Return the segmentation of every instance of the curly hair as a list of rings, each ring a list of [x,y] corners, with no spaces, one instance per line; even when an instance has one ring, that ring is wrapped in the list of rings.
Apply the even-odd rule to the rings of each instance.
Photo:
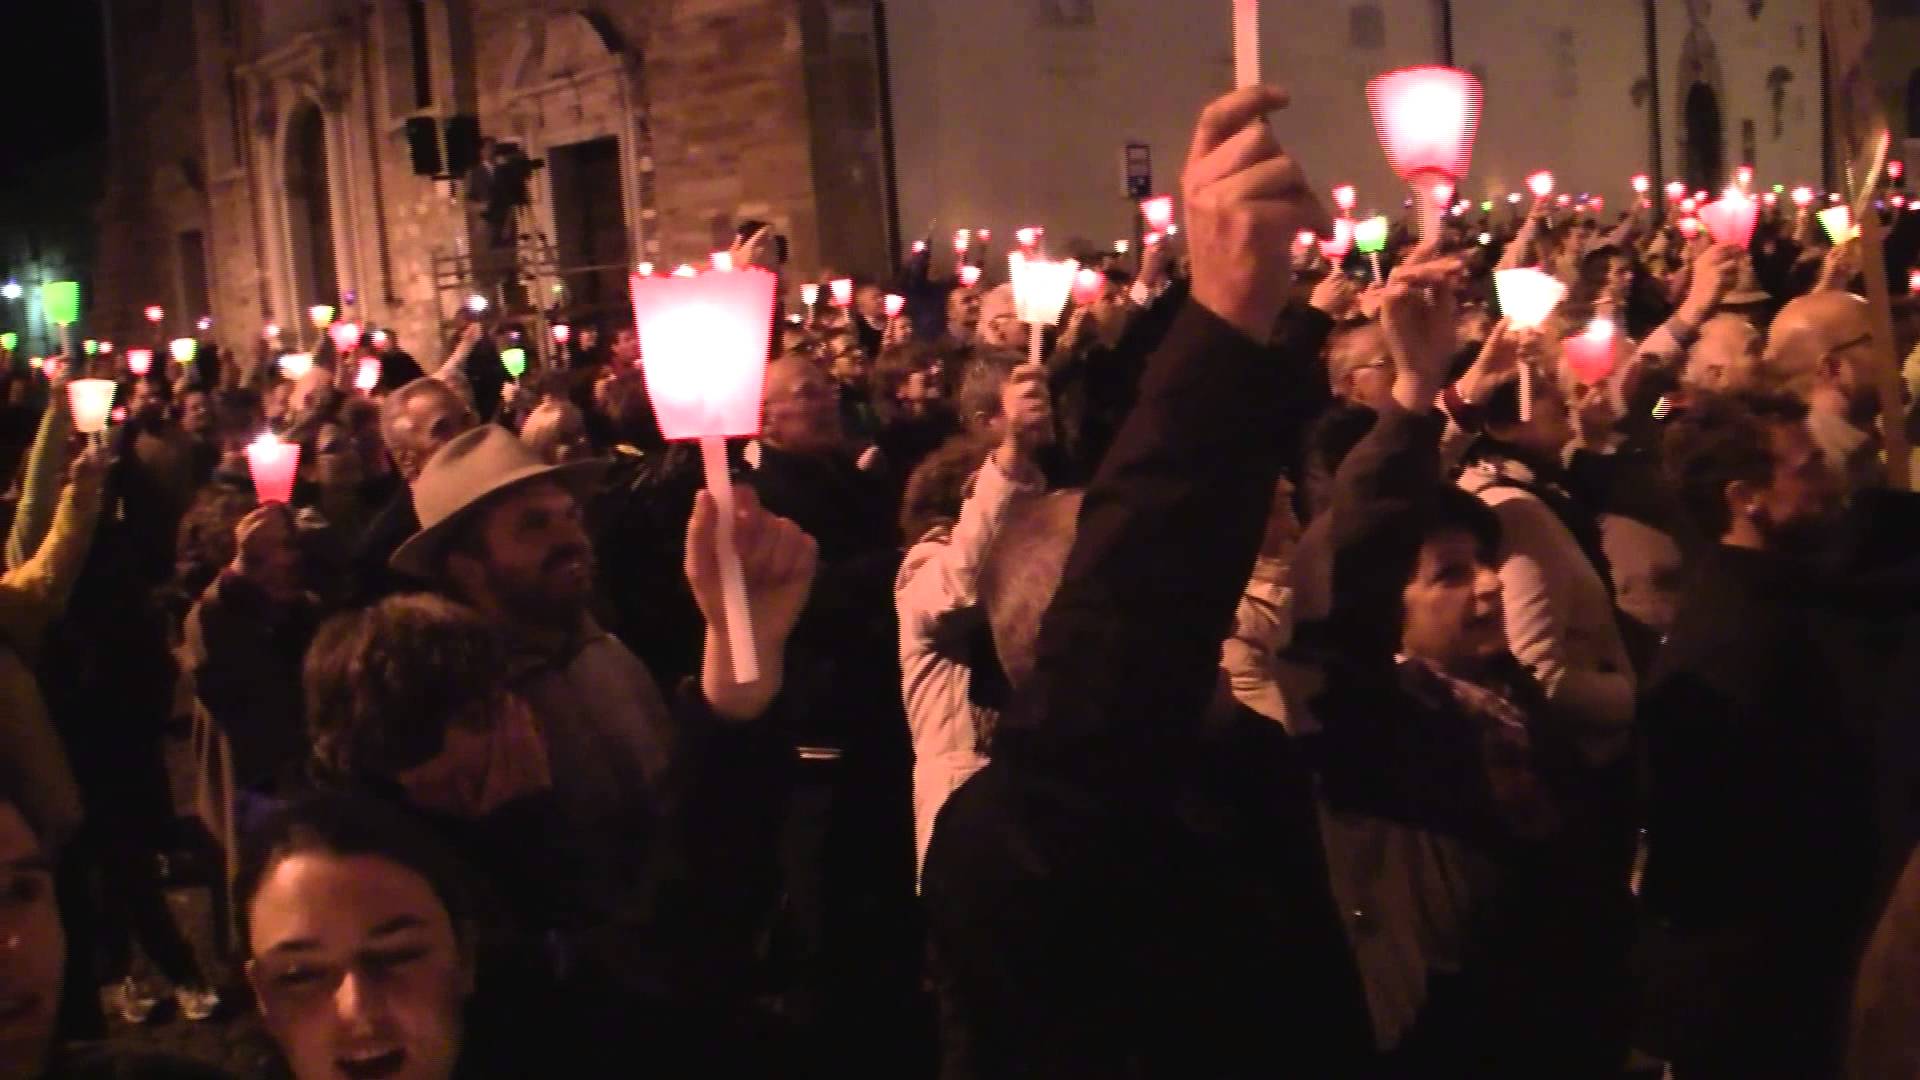
[[[468,722],[503,690],[507,651],[495,630],[479,613],[436,595],[414,594],[391,597],[370,608],[337,616],[322,627],[306,655],[303,680],[314,765],[323,779],[390,778],[439,754],[449,725]]]
[[[1726,485],[1738,481],[1765,486],[1771,479],[1776,465],[1770,427],[1803,423],[1809,413],[1804,403],[1792,396],[1772,393],[1744,392],[1692,396],[1685,409],[1675,415],[1663,439],[1665,469],[1685,511],[1703,537],[1717,540],[1727,534],[1733,519],[1726,500]]]
[[[967,494],[969,482],[993,449],[992,440],[965,432],[951,438],[915,468],[906,486],[900,514],[901,534],[910,544],[925,536],[935,527],[956,521]]]

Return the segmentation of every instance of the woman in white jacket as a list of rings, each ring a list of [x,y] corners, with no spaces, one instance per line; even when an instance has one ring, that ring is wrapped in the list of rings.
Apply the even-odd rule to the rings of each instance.
[[[935,819],[946,798],[986,763],[984,739],[995,718],[993,709],[975,703],[974,643],[985,639],[987,622],[980,592],[981,577],[1007,516],[1018,501],[1043,494],[1046,486],[1035,457],[1052,439],[1053,421],[1044,368],[986,359],[969,370],[961,404],[978,403],[967,420],[980,436],[971,453],[986,457],[966,482],[957,516],[944,522],[925,509],[944,501],[936,489],[949,483],[956,461],[968,454],[967,444],[952,444],[927,460],[909,486],[904,514],[910,520],[936,519],[930,528],[915,523],[907,534],[921,537],[908,552],[896,581],[904,703],[915,755],[913,791],[917,869],[924,859]]]

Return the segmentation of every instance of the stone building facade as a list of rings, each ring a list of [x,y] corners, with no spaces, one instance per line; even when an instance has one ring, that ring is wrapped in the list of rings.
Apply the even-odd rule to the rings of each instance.
[[[138,313],[154,302],[168,311],[158,337],[188,332],[204,314],[223,347],[250,350],[269,323],[292,345],[314,339],[305,312],[316,303],[338,306],[344,318],[393,329],[408,349],[432,357],[464,297],[475,290],[568,311],[614,313],[624,304],[624,267],[702,259],[748,217],[767,221],[788,238],[796,265],[881,272],[892,248],[887,214],[845,212],[885,205],[876,11],[867,0],[609,0],[588,6],[551,0],[109,0],[114,136],[94,305],[96,333],[128,341],[149,335]],[[519,227],[542,240],[522,250],[539,274],[521,295],[499,292],[487,278],[489,237],[459,183],[415,175],[405,127],[409,118],[477,117],[480,131],[546,162],[530,186],[533,205]]]

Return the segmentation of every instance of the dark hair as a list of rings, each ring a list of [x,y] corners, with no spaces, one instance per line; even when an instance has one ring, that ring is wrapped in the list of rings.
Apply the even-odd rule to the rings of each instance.
[[[871,399],[877,411],[884,413],[897,410],[895,397],[914,372],[925,371],[945,358],[941,349],[931,343],[916,341],[910,341],[885,348],[879,355],[874,364],[870,378]]]
[[[448,726],[472,715],[473,708],[490,700],[503,685],[507,653],[493,626],[471,609],[429,593],[391,597],[370,608],[337,616],[321,627],[306,655],[303,680],[314,766],[322,778],[383,780],[428,761],[441,751]]]
[[[1332,575],[1333,603],[1331,622],[1339,639],[1357,656],[1373,659],[1390,657],[1397,651],[1404,622],[1403,594],[1417,567],[1421,548],[1431,539],[1461,531],[1473,538],[1478,560],[1490,566],[1496,561],[1502,531],[1493,510],[1478,498],[1450,484],[1437,483],[1407,498],[1381,500],[1368,507],[1365,518],[1341,526],[1347,537],[1335,553]]]
[[[418,822],[385,804],[365,795],[326,793],[305,798],[276,811],[243,843],[234,884],[235,909],[243,945],[251,953],[251,907],[269,874],[287,858],[306,853],[381,858],[422,877],[446,911],[458,939],[465,942],[474,913],[470,890],[464,870],[441,842]]]
[[[1682,506],[1702,536],[1717,542],[1731,528],[1732,516],[1726,501],[1726,486],[1736,480],[1763,486],[1770,482],[1775,466],[1770,427],[1803,423],[1809,413],[1803,401],[1788,395],[1753,392],[1693,395],[1685,408],[1673,417],[1663,439],[1665,467]]]
[[[969,482],[993,448],[992,441],[975,434],[963,432],[950,438],[915,468],[906,486],[900,514],[901,534],[908,544],[916,543],[934,527],[956,521],[967,494]]]
[[[966,366],[960,382],[956,405],[962,424],[972,424],[977,417],[997,418],[1000,414],[1002,405],[1001,397],[1005,382],[1011,372],[1026,360],[1022,354],[1008,350],[986,350],[977,353]]]
[[[251,488],[212,482],[197,491],[178,527],[175,559],[176,583],[189,604],[196,600],[221,570],[233,562],[236,552],[235,526],[258,504]]]
[[[11,806],[17,811],[43,849],[47,850],[49,844],[47,823],[39,818],[30,799],[26,797],[27,783],[23,771],[30,767],[26,762],[0,756],[0,806]]]
[[[1329,507],[1332,480],[1345,458],[1375,426],[1379,417],[1375,410],[1367,406],[1336,401],[1313,421],[1304,437],[1304,481],[1301,485],[1301,520],[1309,522]]]

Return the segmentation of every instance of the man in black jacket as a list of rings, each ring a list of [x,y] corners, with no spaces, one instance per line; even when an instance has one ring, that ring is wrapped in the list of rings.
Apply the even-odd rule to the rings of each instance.
[[[1296,853],[1242,843],[1257,821],[1198,822],[1185,798],[1225,636],[1258,550],[1283,454],[1298,441],[1317,366],[1314,353],[1274,354],[1287,293],[1289,245],[1302,228],[1331,228],[1296,165],[1282,153],[1262,118],[1287,100],[1272,88],[1252,88],[1222,98],[1202,114],[1184,178],[1194,265],[1192,295],[1146,371],[1136,405],[1089,489],[1063,580],[1041,627],[1033,671],[997,730],[993,761],[955,794],[938,819],[923,879],[932,939],[950,993],[949,1062],[956,1075],[999,1077],[1314,1075],[1351,1075],[1366,1052],[1366,1023],[1341,952],[1340,931]]]

